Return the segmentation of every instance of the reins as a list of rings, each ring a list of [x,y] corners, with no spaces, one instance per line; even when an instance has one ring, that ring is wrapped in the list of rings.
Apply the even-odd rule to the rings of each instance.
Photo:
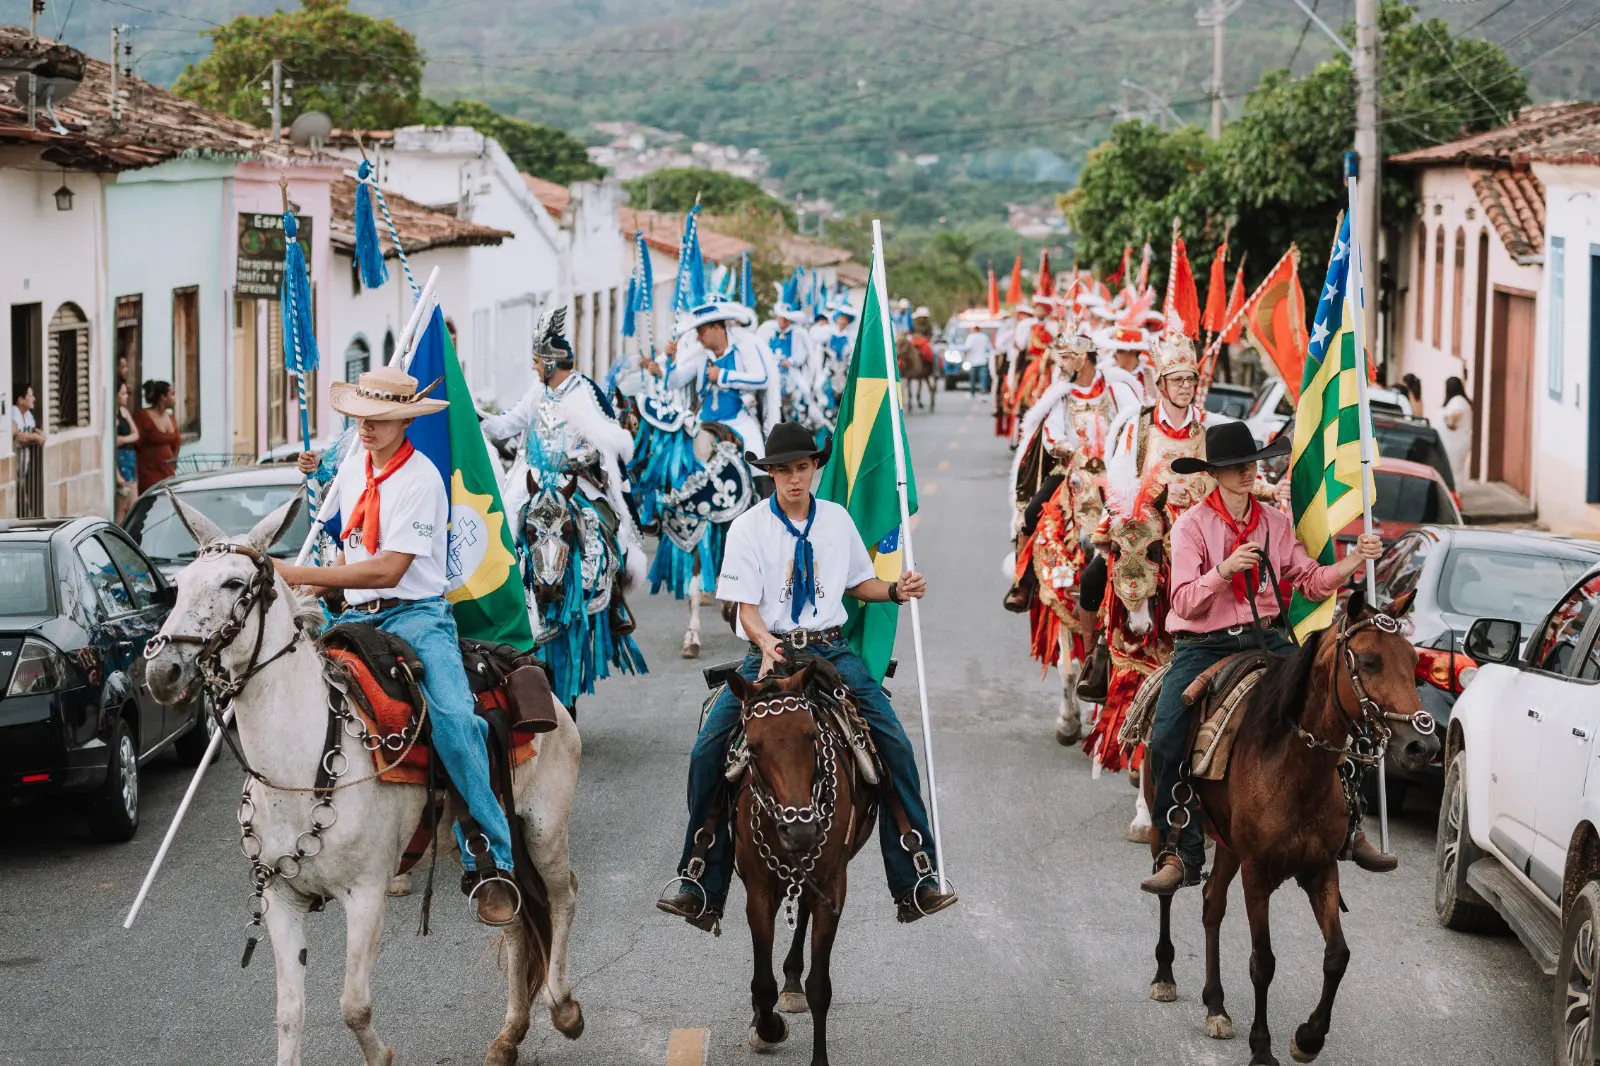
[[[1427,736],[1434,732],[1435,724],[1432,715],[1421,709],[1408,716],[1387,710],[1370,696],[1360,678],[1354,652],[1350,646],[1351,639],[1364,629],[1373,628],[1390,635],[1402,634],[1402,624],[1392,616],[1380,612],[1352,624],[1345,618],[1336,634],[1333,660],[1329,668],[1332,690],[1331,701],[1345,722],[1343,744],[1335,744],[1317,737],[1296,722],[1296,734],[1310,748],[1332,752],[1368,766],[1375,765],[1383,760],[1394,732],[1386,722],[1409,722],[1420,735]],[[1353,716],[1344,705],[1338,689],[1338,671],[1341,665],[1357,704],[1358,714]]]

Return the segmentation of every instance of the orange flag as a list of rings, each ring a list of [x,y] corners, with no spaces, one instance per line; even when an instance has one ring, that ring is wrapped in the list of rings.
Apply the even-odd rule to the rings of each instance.
[[[1041,255],[1038,275],[1036,279],[1035,296],[1053,296],[1055,292],[1054,278],[1051,271],[1047,249],[1041,249]]]
[[[1303,292],[1298,279],[1298,249],[1292,245],[1245,304],[1244,322],[1252,342],[1270,357],[1287,385],[1292,400],[1298,401],[1309,341]]]
[[[1229,345],[1241,341],[1244,325],[1242,313],[1245,301],[1245,287],[1243,275],[1244,261],[1243,256],[1237,269],[1231,294],[1222,322],[1222,327],[1227,328],[1221,340]]]
[[[1202,322],[1203,327],[1207,332],[1214,333],[1220,332],[1226,324],[1226,302],[1228,294],[1225,263],[1228,247],[1225,241],[1217,248],[1210,267],[1206,302]]]
[[[992,319],[1000,316],[1000,303],[998,286],[992,263],[988,271],[987,310]]]
[[[1104,283],[1108,291],[1117,288],[1125,278],[1130,265],[1131,251],[1131,245],[1125,245],[1120,265],[1117,271],[1105,279]]]
[[[1022,259],[1019,254],[1015,261],[1011,275],[1005,302],[1014,307],[1023,301],[1022,285]]]
[[[1200,310],[1195,281],[1183,239],[1178,234],[1175,226],[1171,252],[1171,266],[1163,309],[1169,329],[1175,321],[1181,322],[1183,333],[1190,338],[1198,338],[1200,329]]]

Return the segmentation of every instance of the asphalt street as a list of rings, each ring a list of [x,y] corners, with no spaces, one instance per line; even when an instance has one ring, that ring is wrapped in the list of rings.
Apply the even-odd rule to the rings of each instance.
[[[922,611],[947,867],[962,897],[959,907],[909,927],[896,924],[875,847],[858,857],[834,962],[830,1050],[838,1064],[1244,1064],[1252,1012],[1248,936],[1238,884],[1224,928],[1224,975],[1239,1039],[1218,1043],[1202,1035],[1203,934],[1198,891],[1186,891],[1174,906],[1179,1001],[1150,1002],[1157,905],[1136,886],[1149,869],[1148,851],[1123,840],[1134,797],[1124,776],[1093,777],[1088,759],[1051,738],[1057,684],[1027,658],[1025,621],[1002,611],[1007,451],[965,393],[941,393],[939,414],[912,414],[910,428],[922,504],[914,544],[931,589]],[[96,846],[73,817],[46,811],[0,817],[0,1065],[271,1063],[274,1057],[274,984],[270,951],[239,968],[249,885],[234,814],[242,773],[228,760],[213,769],[134,931],[120,923],[188,780],[188,771],[166,758],[146,771],[144,825],[129,845]],[[657,912],[651,902],[672,872],[683,830],[684,774],[703,696],[700,666],[739,655],[742,646],[708,616],[703,662],[681,661],[682,604],[635,596],[649,677],[612,679],[579,707],[585,754],[572,828],[573,863],[582,878],[571,971],[589,1026],[579,1042],[566,1042],[537,1010],[521,1061],[580,1066],[664,1063],[675,1030],[704,1029],[707,1063],[745,1063],[751,953],[737,884],[720,940]],[[1525,1065],[1550,1060],[1550,986],[1515,939],[1461,935],[1440,928],[1431,909],[1434,801],[1414,797],[1393,828],[1402,868],[1386,877],[1343,869],[1351,959],[1321,1063]],[[435,903],[433,936],[416,937],[420,894],[393,902],[375,982],[375,1025],[405,1065],[479,1063],[505,1009],[494,935],[471,922],[450,877]],[[1274,898],[1273,931],[1278,967],[1270,1005],[1277,1055],[1317,1000],[1323,947],[1304,897],[1291,883]],[[358,1049],[337,1015],[344,923],[334,908],[310,921],[307,1063],[358,1063]],[[887,685],[913,737],[920,737],[909,618],[901,619],[900,676]],[[800,1017],[773,1062],[809,1062],[810,1024]]]

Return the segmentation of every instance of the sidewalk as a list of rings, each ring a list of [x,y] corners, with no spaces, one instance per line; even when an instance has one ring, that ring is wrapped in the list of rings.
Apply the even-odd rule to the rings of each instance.
[[[1458,486],[1461,508],[1465,522],[1470,525],[1506,525],[1527,526],[1535,524],[1537,513],[1530,501],[1511,487],[1501,482],[1479,482],[1465,481]]]

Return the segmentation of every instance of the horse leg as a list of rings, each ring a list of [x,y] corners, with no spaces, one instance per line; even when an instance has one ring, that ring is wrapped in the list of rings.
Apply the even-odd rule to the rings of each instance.
[[[360,885],[350,890],[344,902],[347,930],[347,948],[344,986],[340,1001],[341,1017],[360,1045],[367,1066],[393,1066],[394,1050],[379,1041],[372,1024],[371,976],[379,952],[386,900],[387,876],[374,883]]]
[[[1249,1039],[1252,1055],[1249,1066],[1278,1066],[1279,1062],[1271,1053],[1271,1039],[1267,1016],[1267,995],[1275,970],[1275,958],[1272,952],[1269,916],[1270,887],[1250,865],[1243,865],[1244,895],[1252,941],[1249,971],[1255,991],[1255,1013]]]
[[[548,1002],[552,1026],[572,1041],[583,1035],[585,1021],[579,1001],[573,997],[568,974],[568,945],[576,914],[579,880],[570,863],[569,840],[570,814],[577,786],[582,742],[575,728],[569,731],[564,723],[554,733],[547,736],[537,759],[525,764],[516,772],[532,774],[532,784],[526,792],[518,783],[518,808],[523,817],[529,854],[546,887],[551,933],[546,949],[543,993]]]
[[[1061,699],[1055,731],[1056,740],[1065,747],[1078,742],[1082,734],[1081,712],[1076,690],[1081,674],[1082,664],[1074,658],[1068,657],[1058,668],[1062,684]]]
[[[1220,927],[1226,911],[1228,890],[1240,864],[1237,856],[1223,844],[1216,847],[1212,870],[1204,888],[1203,920],[1206,933],[1206,980],[1201,997],[1207,1009],[1204,1031],[1212,1039],[1232,1039],[1235,1035],[1233,1025],[1224,1005],[1224,992],[1220,975]]]
[[[1175,958],[1175,949],[1170,936],[1170,920],[1172,895],[1159,896],[1159,936],[1156,950],[1157,972],[1150,985],[1149,999],[1159,1002],[1173,1002],[1178,998],[1172,964]]]
[[[804,947],[811,915],[812,906],[809,897],[805,897],[798,907],[797,924],[790,950],[783,964],[785,982],[778,1000],[778,1008],[780,1012],[795,1014],[807,1012],[808,1006],[802,982],[805,958]]]
[[[1291,1040],[1291,1055],[1296,1062],[1308,1063],[1314,1060],[1322,1049],[1330,1025],[1333,1002],[1350,958],[1350,952],[1343,935],[1339,909],[1338,869],[1336,864],[1329,864],[1324,871],[1308,880],[1305,886],[1316,919],[1325,939],[1325,950],[1323,966],[1324,980],[1320,999],[1306,1023],[1299,1027]]]
[[[283,895],[271,892],[265,899],[267,909],[264,919],[273,949],[277,991],[276,1016],[278,1035],[277,1066],[300,1066],[305,1014],[305,911]]]
[[[753,946],[753,975],[751,985],[751,1000],[754,1011],[749,1034],[749,1046],[756,1051],[766,1050],[788,1039],[787,1023],[773,1009],[778,999],[778,990],[772,967],[772,958],[778,902],[774,895],[774,885],[769,882],[747,883],[747,920],[751,931]]]
[[[1127,831],[1127,841],[1134,843],[1150,843],[1154,838],[1150,810],[1143,793],[1142,788],[1136,795],[1136,804],[1135,815]]]
[[[531,954],[534,949],[527,928],[519,921],[503,930],[508,991],[506,1016],[502,1029],[492,1041],[485,1059],[485,1066],[514,1066],[518,1059],[519,1047],[528,1030],[532,995],[529,985],[529,969],[532,964]]]
[[[839,913],[827,905],[817,909],[814,918],[812,936],[812,968],[806,982],[806,995],[813,1021],[813,1054],[811,1066],[828,1066],[826,1039],[826,1024],[832,996],[830,965],[831,953],[839,922]],[[844,903],[844,878],[841,870],[837,903],[841,911]],[[849,861],[841,855],[840,863]]]
[[[686,659],[695,659],[699,657],[701,640],[699,569],[697,564],[694,576],[691,581],[688,597],[689,611],[689,620],[681,650],[681,656]]]

